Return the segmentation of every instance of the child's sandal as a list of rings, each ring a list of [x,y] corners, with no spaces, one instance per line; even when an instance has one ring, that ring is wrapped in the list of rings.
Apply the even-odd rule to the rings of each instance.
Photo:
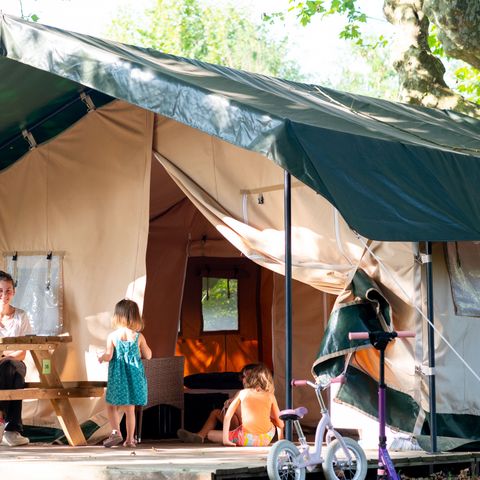
[[[136,448],[136,443],[134,442],[127,442],[126,440],[123,444],[124,447],[131,448]]]
[[[123,439],[121,435],[118,431],[114,430],[113,430],[109,437],[103,441],[103,446],[107,448],[110,448],[118,445],[122,443]]]

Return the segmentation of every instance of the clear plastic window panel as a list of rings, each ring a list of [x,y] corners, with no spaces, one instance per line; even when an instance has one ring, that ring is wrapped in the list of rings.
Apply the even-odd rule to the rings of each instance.
[[[234,331],[238,330],[238,280],[234,279],[207,277],[202,277],[202,302],[203,332],[226,331]]]
[[[6,271],[11,274],[16,283],[16,290],[12,305],[26,311],[30,319],[33,331],[36,335],[56,335],[62,333],[63,325],[63,283],[62,256],[49,254],[41,255],[19,255],[15,256],[11,255],[5,257]]]
[[[446,253],[446,259],[450,280],[451,290],[455,308],[456,315],[480,317],[480,297],[478,292],[480,291],[480,242],[447,242],[445,247]]]

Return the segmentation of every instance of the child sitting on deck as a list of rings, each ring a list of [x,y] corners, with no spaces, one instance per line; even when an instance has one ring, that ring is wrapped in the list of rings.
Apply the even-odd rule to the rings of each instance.
[[[177,436],[182,442],[189,443],[203,443],[209,432],[215,429],[217,423],[223,424],[226,412],[234,398],[230,398],[225,401],[222,409],[217,408],[212,410],[202,427],[197,433],[191,432],[182,428],[177,431]],[[232,417],[230,425],[232,429],[236,428],[242,423],[241,418],[241,408],[240,404]],[[243,386],[243,382],[247,371],[252,369],[258,365],[258,363],[251,363],[244,366],[241,370],[239,376]],[[236,392],[235,396],[239,394]]]
[[[243,381],[244,388],[234,398],[230,404],[225,415],[223,426],[223,431],[217,430],[208,431],[207,437],[210,441],[223,444],[227,446],[265,446],[269,444],[277,431],[279,440],[283,438],[283,431],[284,423],[279,417],[279,408],[274,393],[273,377],[269,369],[264,364],[260,364],[246,371]],[[239,405],[241,405],[242,419],[242,424],[236,428],[230,431],[231,421]]]

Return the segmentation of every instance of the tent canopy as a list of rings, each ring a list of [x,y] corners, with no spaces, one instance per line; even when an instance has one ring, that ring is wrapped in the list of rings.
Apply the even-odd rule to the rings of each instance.
[[[22,156],[30,148],[24,136],[27,130],[37,143],[48,141],[87,112],[88,98],[79,96],[82,92],[88,94],[94,105],[101,106],[115,97],[193,127],[243,148],[258,152],[270,158],[325,198],[336,207],[351,227],[364,236],[375,240],[416,241],[480,240],[480,204],[477,200],[477,190],[480,183],[480,121],[457,114],[394,103],[244,72],[95,38],[29,22],[2,14],[0,29],[0,107],[3,113],[0,120],[0,167],[4,168]]]

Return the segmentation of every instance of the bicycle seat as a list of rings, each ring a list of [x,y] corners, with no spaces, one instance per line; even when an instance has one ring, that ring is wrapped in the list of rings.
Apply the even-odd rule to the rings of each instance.
[[[302,418],[308,413],[308,409],[307,408],[302,406],[295,409],[288,409],[280,411],[280,415],[279,416],[283,421],[290,420],[298,420]]]

